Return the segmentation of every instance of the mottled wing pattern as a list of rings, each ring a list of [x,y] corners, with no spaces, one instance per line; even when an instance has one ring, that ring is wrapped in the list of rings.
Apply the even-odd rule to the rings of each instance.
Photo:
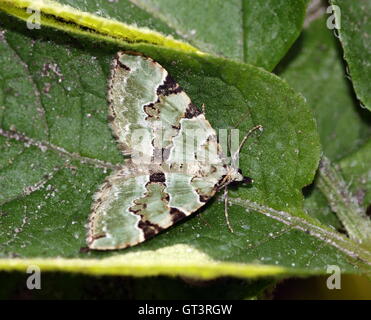
[[[90,220],[90,227],[88,241],[89,247],[93,249],[118,249],[136,245],[155,235],[200,208],[204,203],[191,184],[192,176],[179,173],[161,173],[145,174],[134,167],[132,173],[126,170],[118,171],[109,176],[95,195],[92,213]]]
[[[89,226],[88,244],[91,249],[115,249],[129,247],[144,241],[196,211],[215,194],[222,179],[227,173],[228,167],[224,159],[214,130],[204,116],[191,102],[188,96],[158,63],[149,58],[120,52],[113,62],[108,97],[110,105],[109,116],[112,130],[124,154],[131,155],[138,153],[140,157],[127,160],[124,167],[110,175],[95,194]],[[134,130],[142,130],[146,132],[145,138],[137,140],[133,135]]]
[[[192,105],[188,96],[158,63],[149,58],[145,58],[139,55],[131,55],[120,52],[113,61],[108,93],[109,107],[109,117],[112,131],[125,155],[139,154],[141,162],[154,160],[151,158],[160,152],[159,148],[167,148],[171,143],[172,139],[177,133],[180,121],[187,113],[191,115],[199,110]],[[163,137],[160,132],[164,132]],[[143,139],[138,141],[138,137]]]

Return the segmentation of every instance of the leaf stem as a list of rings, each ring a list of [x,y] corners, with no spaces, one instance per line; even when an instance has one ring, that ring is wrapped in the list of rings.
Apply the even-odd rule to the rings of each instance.
[[[114,164],[109,162],[97,159],[86,157],[74,152],[70,152],[61,147],[54,145],[50,143],[33,139],[23,134],[16,131],[10,131],[0,128],[0,136],[4,137],[8,139],[19,141],[25,143],[26,145],[38,147],[42,151],[51,150],[65,157],[77,160],[83,163],[89,164],[100,168],[113,170],[121,168],[121,165]]]
[[[371,243],[371,222],[367,217],[363,209],[359,204],[357,200],[349,190],[340,172],[330,161],[327,157],[323,156],[319,167],[318,186],[321,191],[327,199],[333,211],[335,212],[345,228],[347,232],[352,239],[361,243]]]
[[[246,199],[233,198],[228,201],[232,204],[241,206],[248,210],[252,210],[264,214],[264,215],[279,221],[293,228],[300,230],[325,242],[341,251],[353,259],[361,261],[366,265],[371,266],[371,252],[358,244],[339,233],[327,227],[322,225],[315,220],[311,221],[310,218],[303,218],[288,212],[274,209],[267,206],[256,203]]]

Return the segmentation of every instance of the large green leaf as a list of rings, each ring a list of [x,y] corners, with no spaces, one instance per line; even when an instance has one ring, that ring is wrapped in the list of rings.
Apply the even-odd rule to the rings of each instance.
[[[129,16],[125,16],[124,21],[129,21],[131,24],[108,18],[102,17],[98,14],[103,13],[102,9],[92,13],[80,11],[73,7],[51,0],[0,0],[0,9],[25,21],[30,25],[30,29],[35,29],[41,24],[45,26],[50,26],[57,29],[108,41],[116,43],[123,43],[140,44],[150,46],[155,45],[185,52],[197,52],[202,53],[197,49],[189,44],[173,38],[162,33],[147,28],[143,28],[138,27],[135,21],[147,21],[149,27],[158,29],[164,31],[172,31],[164,25],[153,22],[148,19],[151,17],[137,10],[126,1],[127,6],[123,12],[129,12]],[[114,7],[121,12],[123,8]],[[91,4],[96,2],[88,2]],[[133,19],[130,14],[133,14]]]
[[[365,240],[368,236],[364,230],[369,230],[369,223],[363,213],[368,202],[360,202],[363,208],[359,208],[358,201],[353,201],[357,194],[369,194],[369,179],[367,171],[367,152],[358,151],[361,145],[363,151],[368,149],[362,146],[370,137],[370,116],[369,112],[361,108],[358,101],[354,98],[345,77],[345,72],[337,46],[336,39],[326,27],[325,19],[319,19],[311,24],[291,51],[287,61],[281,64],[278,70],[283,69],[280,73],[284,78],[306,97],[310,106],[314,109],[324,152],[333,160],[350,159],[357,157],[357,161],[353,161],[354,172],[349,168],[344,181],[341,173],[337,168],[330,165],[325,158],[315,185],[310,191],[310,195],[305,202],[307,211],[320,220],[339,229],[341,225],[332,211],[333,209],[338,215],[350,234],[356,234],[358,238]],[[341,160],[339,169],[342,169],[343,160]],[[353,227],[349,220],[356,222]],[[347,190],[350,184],[351,189]]]
[[[2,91],[0,203],[0,231],[1,251],[0,268],[23,270],[29,263],[36,263],[44,270],[60,270],[101,274],[154,275],[164,274],[210,278],[225,275],[244,277],[297,275],[325,273],[328,264],[338,264],[345,273],[369,267],[371,257],[368,252],[343,236],[324,226],[303,212],[301,188],[312,181],[319,160],[319,141],[313,116],[303,98],[277,77],[258,68],[227,60],[146,46],[134,47],[159,61],[185,89],[197,105],[205,103],[207,115],[215,128],[239,128],[242,134],[254,125],[261,124],[265,127],[264,133],[243,150],[240,163],[243,171],[256,179],[252,188],[241,187],[230,192],[232,205],[229,212],[235,233],[230,233],[225,223],[223,204],[216,198],[199,214],[139,246],[122,251],[110,252],[84,252],[86,231],[84,226],[89,214],[92,194],[112,168],[121,162],[121,158],[106,122],[106,85],[110,60],[119,47],[70,37],[43,27],[41,31],[31,31],[11,18],[1,15],[1,21],[4,29],[0,65],[3,84]]]
[[[349,87],[349,83],[345,76],[344,66],[340,57],[336,39],[331,31],[326,28],[326,20],[321,18],[311,24],[303,33],[296,44],[291,49],[288,57],[279,66],[276,70],[280,76],[287,80],[290,85],[305,96],[309,105],[313,109],[317,122],[323,150],[330,159],[337,160],[357,150],[371,135],[371,116],[368,111],[362,109],[352,95],[352,88]]]
[[[305,15],[307,0],[294,1],[280,0],[256,1],[236,0],[228,1],[220,0],[192,1],[172,0],[131,0],[134,4],[165,23],[184,39],[204,51],[244,61],[271,70],[279,61],[300,33]],[[70,3],[75,2],[66,0]]]
[[[2,0],[6,5],[8,11],[18,16],[25,18],[30,15],[24,13],[24,8],[31,7],[40,8],[48,20],[48,24],[65,29],[75,27],[75,32],[82,32],[80,26],[94,30],[100,34],[108,34],[131,41],[151,43],[188,51],[192,51],[191,47],[171,40],[170,38],[162,39],[160,35],[152,33],[148,34],[148,30],[137,30],[136,26],[148,28],[187,42],[205,52],[243,61],[272,70],[285,54],[300,33],[302,27],[308,0],[272,0],[258,1],[236,0],[206,0],[202,1],[194,0],[124,0],[116,1],[96,0],[92,1],[76,0],[61,0],[57,2],[46,0],[41,1],[13,0]],[[73,7],[90,14],[83,18],[74,14]],[[132,27],[114,24],[110,18],[127,24]],[[60,3],[70,5],[70,7],[60,7]],[[14,8],[23,8],[19,12]],[[61,23],[68,20],[69,24]]]
[[[370,60],[371,44],[370,40],[371,28],[371,2],[368,0],[359,0],[355,1],[343,0],[329,0],[333,5],[337,5],[340,9],[340,15],[336,15],[336,20],[340,23],[339,38],[344,50],[344,56],[348,64],[351,78],[357,96],[367,109],[371,110],[371,92],[370,88],[371,78],[371,69]]]

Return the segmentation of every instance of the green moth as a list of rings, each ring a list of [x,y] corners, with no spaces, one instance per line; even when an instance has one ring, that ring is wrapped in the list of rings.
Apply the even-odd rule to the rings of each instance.
[[[150,58],[131,53],[119,52],[112,63],[108,94],[110,126],[121,150],[126,158],[123,166],[108,176],[94,196],[90,218],[87,242],[90,249],[102,250],[119,249],[136,245],[150,238],[184,218],[195,212],[220,190],[233,182],[245,182],[250,183],[252,179],[242,176],[241,171],[228,163],[218,142],[216,133],[201,111],[193,104],[188,96],[161,65]]]

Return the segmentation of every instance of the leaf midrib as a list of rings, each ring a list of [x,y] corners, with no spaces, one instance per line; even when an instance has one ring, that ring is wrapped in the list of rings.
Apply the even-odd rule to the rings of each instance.
[[[361,261],[369,267],[371,267],[371,252],[367,250],[355,242],[347,238],[339,233],[314,222],[313,223],[308,220],[284,211],[271,208],[267,206],[256,203],[246,199],[234,198],[229,200],[233,204],[240,206],[248,210],[252,210],[290,226],[295,229],[302,231],[334,247],[344,253],[354,261]]]

